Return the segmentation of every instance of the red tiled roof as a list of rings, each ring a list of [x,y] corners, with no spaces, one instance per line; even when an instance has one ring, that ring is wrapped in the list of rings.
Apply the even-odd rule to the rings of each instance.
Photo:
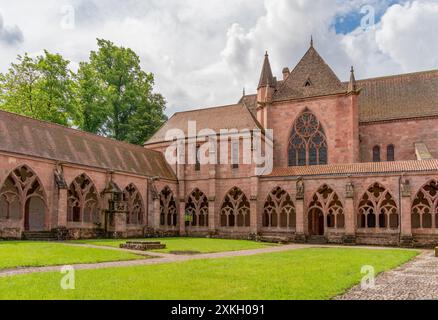
[[[315,47],[310,47],[309,49],[281,86],[277,86],[278,90],[274,95],[274,101],[280,101],[293,99],[297,99],[343,93],[347,93],[347,87],[343,85],[339,79],[330,67],[326,63],[314,48]],[[310,86],[304,86],[308,81]]]
[[[236,129],[240,130],[247,129],[251,130],[256,129],[261,129],[261,126],[249,109],[243,102],[235,105],[226,106],[203,109],[177,113],[172,116],[165,124],[151,139],[147,141],[145,145],[164,142],[166,134],[170,129],[179,129],[183,131],[187,137],[188,133],[188,125],[189,121],[196,121],[197,131],[204,129],[211,129],[219,133],[221,129]]]
[[[392,120],[432,116],[438,116],[438,70],[430,71],[361,80],[357,81],[357,88],[362,90],[359,96],[359,109],[361,122],[368,122]]]
[[[438,171],[438,160],[428,160],[424,161],[409,161],[391,162],[369,163],[343,164],[338,164],[319,166],[293,167],[285,168],[274,168],[273,172],[268,177],[284,177],[293,176],[297,177],[306,176],[332,176],[355,175],[368,174],[391,173],[425,172]]]
[[[0,151],[42,158],[68,163],[93,167],[107,170],[124,172],[147,176],[158,176],[175,181],[176,177],[161,153],[141,147],[72,129],[59,125],[22,116],[0,110]]]

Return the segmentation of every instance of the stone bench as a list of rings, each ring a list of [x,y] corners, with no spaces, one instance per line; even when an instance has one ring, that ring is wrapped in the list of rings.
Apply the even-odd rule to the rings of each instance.
[[[155,242],[135,241],[129,241],[124,244],[120,244],[120,248],[138,251],[143,251],[158,250],[165,249],[167,245],[160,243],[162,242]]]

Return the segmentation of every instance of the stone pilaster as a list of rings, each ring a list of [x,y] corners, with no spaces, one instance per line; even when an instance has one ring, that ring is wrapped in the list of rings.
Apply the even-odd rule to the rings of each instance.
[[[410,184],[409,180],[405,180],[401,179],[400,188],[401,201],[400,216],[400,231],[401,235],[400,240],[400,245],[406,247],[413,247],[413,240],[411,218],[411,191]]]
[[[351,183],[346,184],[345,204],[344,208],[345,220],[345,235],[343,241],[347,244],[351,244],[355,243],[356,239],[356,218],[354,202],[354,185]]]
[[[296,215],[296,242],[300,243],[304,243],[306,241],[305,230],[305,216],[304,203],[304,199],[298,199],[298,197],[295,203]]]

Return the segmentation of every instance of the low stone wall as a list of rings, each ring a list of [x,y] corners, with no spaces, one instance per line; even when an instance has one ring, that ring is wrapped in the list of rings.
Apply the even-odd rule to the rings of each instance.
[[[438,235],[428,234],[421,234],[423,235],[414,234],[413,237],[413,245],[414,247],[427,248],[433,248],[438,246]]]
[[[391,233],[393,234],[385,233],[357,233],[356,236],[356,244],[360,245],[364,245],[387,246],[399,246],[400,244],[400,236],[399,234]]]
[[[19,228],[4,228],[0,229],[0,239],[9,240],[20,240],[22,237],[22,230]]]

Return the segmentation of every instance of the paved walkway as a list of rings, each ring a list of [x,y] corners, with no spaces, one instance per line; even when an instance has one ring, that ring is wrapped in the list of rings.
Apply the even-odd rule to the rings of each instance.
[[[362,290],[360,285],[355,287],[346,294],[335,299],[336,300],[434,300],[438,299],[438,260],[432,251],[424,251],[422,254],[412,261],[398,268],[383,274],[376,278],[375,288],[366,290]]]

